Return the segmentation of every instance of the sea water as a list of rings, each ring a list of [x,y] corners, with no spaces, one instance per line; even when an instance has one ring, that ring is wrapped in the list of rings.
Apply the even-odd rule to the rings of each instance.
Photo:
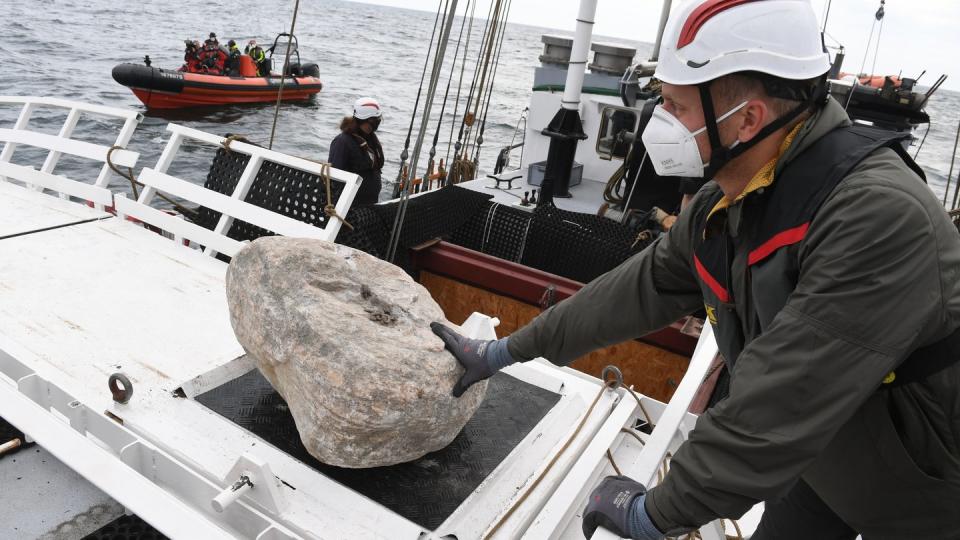
[[[268,47],[277,33],[289,31],[294,1],[244,2],[226,0],[143,2],[122,2],[103,0],[6,0],[0,18],[0,95],[42,95],[147,111],[128,89],[113,81],[110,69],[122,62],[140,63],[149,54],[154,66],[174,69],[182,64],[184,39],[204,40],[209,32],[216,32],[222,44],[232,37],[242,46],[251,38]],[[341,118],[350,113],[353,100],[367,95],[380,100],[386,113],[379,133],[386,156],[382,199],[389,198],[406,138],[435,18],[435,13],[332,0],[301,2],[295,28],[303,63],[318,63],[324,90],[310,102],[283,105],[278,114],[274,149],[312,159],[325,159]],[[520,116],[528,102],[542,45],[540,35],[558,30],[508,24],[480,154],[481,174],[492,170],[499,148],[511,143]],[[168,135],[164,129],[170,121],[219,135],[238,134],[265,145],[269,142],[276,107],[267,104],[147,113],[129,146],[142,154],[137,168],[155,165]],[[927,173],[933,191],[942,195],[960,115],[960,93],[942,90],[928,103],[932,126],[918,158]],[[202,184],[216,149],[188,142],[169,171],[173,174]],[[457,18],[418,170],[422,174],[440,115],[461,20]],[[453,115],[464,49],[468,46],[465,31],[440,131],[437,157],[447,157],[451,126],[460,127]],[[458,116],[462,115],[477,59],[486,13],[478,13],[471,33]],[[74,138],[109,144],[116,133],[98,139],[96,133],[104,124],[95,117],[81,119]],[[30,127],[55,134],[63,123],[64,114],[39,111]],[[55,172],[69,175],[89,174],[80,160],[64,156]],[[654,36],[635,36],[637,41],[615,40],[638,48],[637,60],[648,57]],[[0,127],[13,127],[18,111],[16,107],[0,106]],[[37,155],[21,148],[13,161],[36,164]],[[903,66],[905,72],[920,72],[925,66]],[[115,177],[113,187],[123,190],[124,182]],[[915,135],[921,139],[926,128],[922,127]],[[414,139],[420,119],[414,122]]]

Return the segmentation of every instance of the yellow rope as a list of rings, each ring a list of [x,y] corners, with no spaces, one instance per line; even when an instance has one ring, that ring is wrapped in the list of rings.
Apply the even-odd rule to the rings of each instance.
[[[112,160],[112,155],[114,151],[124,149],[117,145],[113,145],[108,151],[106,158],[108,166],[117,174],[125,178],[130,182],[132,191],[135,199],[139,199],[139,195],[137,190],[137,186],[145,187],[145,184],[137,180],[133,172],[132,168],[128,167],[128,172],[124,172],[118,169]],[[164,194],[158,191],[156,195],[170,204],[179,212],[192,221],[196,222],[199,214],[196,210],[190,209],[183,206]]]
[[[231,144],[234,141],[238,141],[243,143],[252,144],[252,142],[245,138],[245,136],[235,134],[227,137],[221,142],[221,146],[229,153],[232,153]]]
[[[325,214],[329,217],[338,219],[353,232],[354,227],[343,217],[338,213],[335,206],[332,202],[333,201],[332,194],[330,172],[330,163],[322,163],[321,174],[324,180],[326,191],[326,204],[324,207]]]
[[[527,489],[507,511],[484,536],[485,540],[491,538],[510,517],[514,512],[530,495],[569,447],[580,432],[591,415],[600,398],[607,389],[616,385],[616,381],[611,381],[604,384],[597,394],[577,427],[558,452],[553,457],[544,469]]]

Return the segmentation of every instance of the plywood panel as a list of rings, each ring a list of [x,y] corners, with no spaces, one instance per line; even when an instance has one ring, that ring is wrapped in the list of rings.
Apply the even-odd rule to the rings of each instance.
[[[598,377],[604,366],[613,365],[619,367],[624,374],[625,382],[644,394],[662,401],[668,401],[687,368],[690,359],[648,344],[637,341],[630,341],[596,351],[575,361],[571,367]],[[479,312],[500,318],[501,323],[497,330],[498,337],[507,336],[526,324],[540,313],[540,308],[432,273],[423,271],[420,276],[420,281],[428,290],[444,311],[448,320],[460,325],[472,312]]]

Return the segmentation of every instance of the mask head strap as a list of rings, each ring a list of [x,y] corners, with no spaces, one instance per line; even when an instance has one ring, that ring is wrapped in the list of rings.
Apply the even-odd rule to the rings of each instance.
[[[760,130],[750,141],[738,144],[732,148],[728,148],[721,143],[719,135],[718,124],[709,87],[710,82],[698,84],[704,114],[705,124],[711,147],[711,157],[710,162],[704,171],[704,180],[708,181],[714,177],[718,171],[730,161],[742,154],[773,133],[787,125],[808,110],[814,110],[827,100],[827,86],[824,79],[810,93],[808,98],[786,114],[775,120]]]

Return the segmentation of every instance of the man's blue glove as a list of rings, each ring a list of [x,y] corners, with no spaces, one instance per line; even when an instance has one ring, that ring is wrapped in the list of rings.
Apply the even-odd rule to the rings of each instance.
[[[430,324],[432,331],[443,340],[446,348],[459,362],[465,368],[465,373],[455,385],[452,391],[453,397],[459,397],[472,385],[490,377],[501,369],[517,361],[510,354],[507,348],[507,338],[496,340],[480,340],[467,338],[459,334],[442,324],[435,322]]]
[[[625,476],[607,476],[592,492],[583,516],[582,528],[585,538],[590,539],[598,527],[602,527],[624,538],[631,538],[637,540],[662,540],[664,535],[651,520],[644,507],[646,489],[643,485]]]

